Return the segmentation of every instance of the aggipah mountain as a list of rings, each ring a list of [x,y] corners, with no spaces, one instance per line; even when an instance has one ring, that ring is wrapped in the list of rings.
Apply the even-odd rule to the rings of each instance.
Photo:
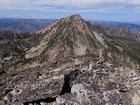
[[[40,30],[35,33],[30,37],[25,39],[16,39],[11,41],[5,40],[0,41],[1,59],[0,91],[1,105],[60,105],[64,104],[73,105],[134,105],[139,105],[140,101],[139,93],[140,83],[139,71],[140,69],[139,65],[140,63],[140,43],[133,38],[116,35],[114,30],[114,36],[108,31],[101,27],[95,26],[88,22],[83,19],[80,15],[76,14],[59,20],[45,28]],[[8,47],[13,46],[15,47]]]

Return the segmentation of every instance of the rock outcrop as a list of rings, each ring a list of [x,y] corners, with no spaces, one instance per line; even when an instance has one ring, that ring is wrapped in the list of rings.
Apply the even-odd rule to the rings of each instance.
[[[105,65],[103,69],[100,65],[96,64],[95,65],[91,64],[87,65],[85,64],[82,64],[78,65],[71,65],[72,67],[61,68],[62,66],[60,68],[52,69],[39,68],[29,70],[25,70],[21,72],[18,73],[13,79],[8,82],[6,89],[6,96],[4,97],[4,101],[3,105],[61,105],[65,104],[70,105],[139,105],[140,99],[139,94],[140,96],[140,78],[136,73],[135,71],[129,69],[129,68],[125,69],[119,68],[109,68]]]

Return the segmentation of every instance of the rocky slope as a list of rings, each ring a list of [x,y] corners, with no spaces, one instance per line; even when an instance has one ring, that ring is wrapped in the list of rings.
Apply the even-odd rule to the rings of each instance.
[[[139,25],[132,24],[126,23],[113,22],[99,21],[89,21],[94,25],[96,25],[96,27],[104,28],[102,29],[107,31],[105,32],[109,35],[114,36],[124,37],[129,38],[136,40],[140,42],[140,36]]]
[[[50,58],[51,60],[55,59],[59,57],[62,58],[62,57],[66,58],[71,57],[85,55],[89,50],[89,52],[93,52],[102,47],[106,47],[105,43],[103,38],[93,30],[92,25],[87,23],[78,15],[74,15],[74,16],[69,17],[60,20],[48,27],[44,29],[37,32],[37,36],[41,36],[40,39],[36,39],[37,45],[30,49],[26,54],[26,58],[33,58],[43,55],[43,59],[46,55],[48,57],[48,61]]]
[[[108,66],[104,65],[89,63],[85,64],[84,61],[85,58],[80,61],[76,61],[73,65],[61,65],[61,67],[56,69],[52,68],[53,69],[44,68],[36,67],[38,68],[29,69],[19,72],[17,71],[18,75],[13,78],[13,84],[11,84],[9,80],[6,89],[7,95],[4,97],[5,103],[0,103],[3,105],[55,105],[60,105],[64,104],[71,105],[88,105],[86,104],[93,105],[128,105],[139,105],[140,101],[139,93],[140,83],[140,78],[135,71],[131,70],[128,68],[122,69],[124,68],[109,68]]]
[[[23,60],[25,53],[25,51],[33,45],[31,41],[30,43],[30,37],[34,34],[28,33],[17,33],[9,31],[0,31],[0,65],[1,65],[3,61],[3,67],[4,67],[8,66],[9,67],[8,65],[12,65],[15,63],[13,62],[17,62],[21,61],[22,58]]]
[[[108,28],[110,29],[106,29],[106,31],[109,35],[113,36],[117,36],[121,37],[130,38],[140,42],[140,32],[138,31],[133,31],[126,29],[120,29],[122,28],[118,29]]]
[[[60,61],[66,59],[70,59],[79,56],[88,56],[101,57],[107,61],[113,62],[113,65],[116,61],[116,65],[122,65],[122,63],[126,62],[130,63],[135,60],[139,62],[140,57],[139,56],[140,46],[138,42],[132,39],[128,38],[119,38],[119,37],[114,35],[114,36],[108,31],[102,28],[94,26],[84,20],[78,15],[73,15],[75,16],[71,16],[64,19],[59,20],[53,24],[44,29],[41,30],[35,33],[37,34],[33,36],[32,40],[36,43],[34,47],[27,51],[25,57],[27,59],[33,59],[33,61],[44,62],[52,61],[56,60]],[[131,56],[135,56],[133,57],[138,59],[137,60],[132,58]],[[128,52],[132,51],[131,52],[131,53]],[[117,59],[117,63],[116,60],[116,58]]]
[[[102,28],[94,26],[82,19],[80,15],[74,15],[57,21],[51,25],[35,33],[35,35],[28,39],[21,40],[15,40],[14,44],[9,43],[9,48],[7,51],[11,51],[11,54],[1,57],[2,65],[0,79],[0,97],[2,101],[0,101],[0,105],[68,105],[133,105],[139,105],[140,101],[140,78],[139,74],[140,66],[139,68],[140,60],[140,46],[139,42],[129,38],[121,37],[117,36],[113,36],[108,33]],[[9,49],[14,45],[18,50]],[[1,55],[6,53],[6,49],[6,45]],[[3,44],[5,42],[0,42]]]

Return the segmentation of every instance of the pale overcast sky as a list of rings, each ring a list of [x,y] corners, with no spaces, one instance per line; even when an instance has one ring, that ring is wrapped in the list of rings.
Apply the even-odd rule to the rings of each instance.
[[[52,19],[57,19],[61,18],[74,14],[80,14],[84,19],[97,20],[105,20],[116,21],[135,22],[140,22],[140,0],[0,0],[0,17],[13,18],[35,18]]]

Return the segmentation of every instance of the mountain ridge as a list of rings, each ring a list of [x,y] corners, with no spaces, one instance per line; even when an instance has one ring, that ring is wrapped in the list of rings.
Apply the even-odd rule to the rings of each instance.
[[[17,33],[10,31],[0,31],[0,40],[10,40],[19,39],[23,39],[31,37],[33,35],[30,33]]]

